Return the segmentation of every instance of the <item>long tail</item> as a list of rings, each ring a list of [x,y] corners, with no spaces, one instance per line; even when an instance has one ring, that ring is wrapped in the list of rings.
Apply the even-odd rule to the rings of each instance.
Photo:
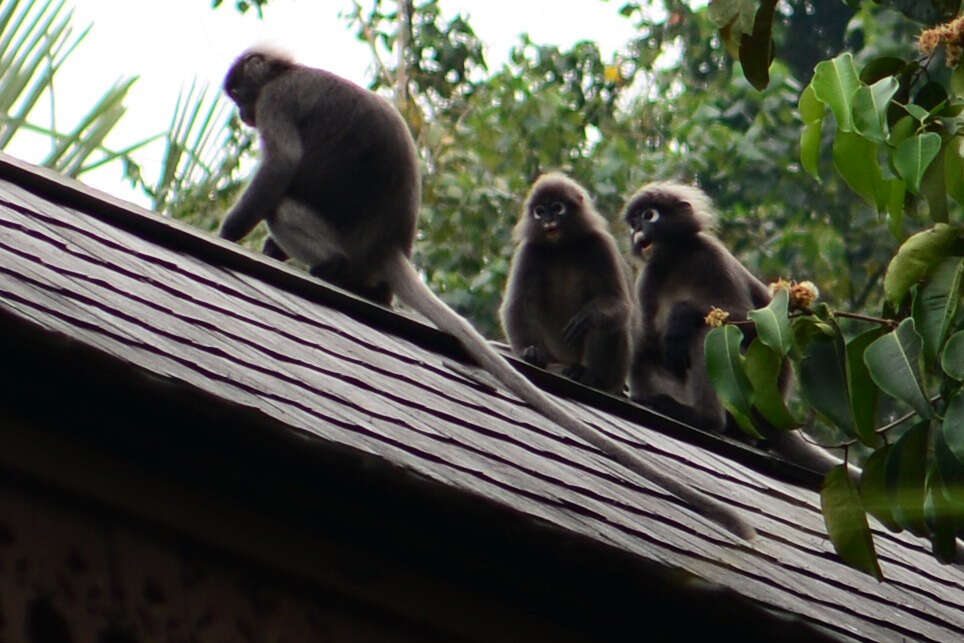
[[[441,329],[453,334],[471,355],[488,371],[497,377],[505,386],[548,418],[576,436],[598,448],[624,466],[656,484],[690,504],[704,517],[717,523],[743,539],[750,540],[756,536],[755,529],[733,510],[685,484],[658,471],[635,454],[586,424],[574,418],[534,386],[489,345],[485,339],[463,318],[453,311],[423,283],[408,258],[399,253],[385,270],[395,293],[401,300],[427,317]]]

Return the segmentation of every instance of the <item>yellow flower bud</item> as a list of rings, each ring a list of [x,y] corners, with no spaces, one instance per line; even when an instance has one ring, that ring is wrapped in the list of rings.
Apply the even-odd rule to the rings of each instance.
[[[716,307],[712,307],[704,321],[709,326],[715,328],[722,326],[726,322],[730,315],[728,312]]]

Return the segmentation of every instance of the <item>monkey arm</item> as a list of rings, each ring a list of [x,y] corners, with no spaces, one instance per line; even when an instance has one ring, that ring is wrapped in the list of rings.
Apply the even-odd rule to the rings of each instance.
[[[532,258],[529,250],[524,244],[518,248],[513,256],[503,302],[499,312],[504,332],[515,354],[532,363],[543,366],[548,358],[548,352],[542,339],[540,330],[534,322],[535,314],[530,308],[535,286],[532,276],[534,272]]]
[[[301,163],[303,154],[300,134],[291,116],[281,113],[277,114],[259,113],[257,122],[262,141],[262,161],[252,180],[237,203],[226,216],[219,233],[222,238],[233,241],[243,238],[263,219],[272,215],[277,209],[289,188]]]
[[[532,317],[531,313],[526,310],[526,304],[523,297],[512,297],[506,301],[501,310],[503,328],[514,353],[526,361],[542,368],[549,362],[549,355],[544,343],[541,339],[538,330],[531,321]]]
[[[664,333],[662,351],[662,360],[665,367],[681,378],[690,367],[690,347],[697,335],[705,326],[705,311],[698,310],[691,302],[678,302],[673,307],[667,321],[667,327]]]
[[[616,296],[602,296],[591,300],[569,319],[562,331],[564,341],[570,344],[576,343],[592,329],[611,330],[621,328],[627,323],[630,312],[628,302]]]

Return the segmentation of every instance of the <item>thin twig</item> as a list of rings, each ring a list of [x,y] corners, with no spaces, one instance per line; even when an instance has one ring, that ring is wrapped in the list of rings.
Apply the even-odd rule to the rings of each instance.
[[[804,432],[800,431],[801,438],[806,442],[823,449],[846,449],[858,443],[856,439],[841,443],[829,445],[820,443],[812,439]]]
[[[869,316],[861,314],[835,310],[831,312],[836,316],[854,319],[884,325],[891,328],[895,328],[899,325],[895,320],[877,317]]]
[[[897,426],[916,415],[917,411],[911,411],[888,424],[875,429],[875,433],[882,435],[891,429]],[[929,399],[930,404],[932,405],[937,401],[941,399],[941,395],[936,395]]]

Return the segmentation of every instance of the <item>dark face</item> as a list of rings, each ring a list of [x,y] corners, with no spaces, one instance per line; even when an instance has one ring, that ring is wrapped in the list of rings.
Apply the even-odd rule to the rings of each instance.
[[[644,192],[631,200],[625,210],[624,219],[629,226],[633,253],[644,259],[648,259],[661,244],[669,244],[678,245],[686,243],[699,233],[701,225],[695,216],[690,203],[673,195],[659,192]]]
[[[244,66],[248,59],[247,57],[236,62],[229,71],[224,82],[224,90],[229,97],[239,107],[239,116],[244,123],[252,127],[256,127],[254,112],[254,107],[257,96],[257,89],[249,82],[245,82]]]
[[[635,255],[642,257],[647,257],[654,243],[661,239],[663,213],[657,204],[643,199],[637,199],[629,205],[626,211],[625,219],[630,228],[632,250]]]
[[[279,59],[275,59],[263,53],[252,52],[243,55],[232,65],[225,78],[223,85],[224,91],[239,108],[239,115],[243,123],[256,128],[255,109],[257,99],[262,86],[292,66],[290,62]]]
[[[530,237],[554,243],[564,236],[566,232],[570,230],[578,218],[577,214],[581,205],[570,196],[558,190],[550,189],[539,192],[533,197],[528,206],[527,215],[529,220],[528,227]]]

